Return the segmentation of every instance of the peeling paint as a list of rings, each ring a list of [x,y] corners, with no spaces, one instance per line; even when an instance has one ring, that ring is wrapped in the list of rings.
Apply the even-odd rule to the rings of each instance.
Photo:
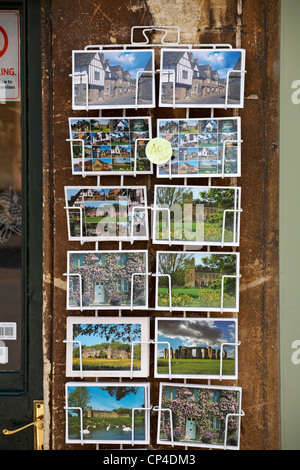
[[[199,39],[198,27],[201,26],[200,21],[203,14],[203,2],[196,0],[192,2],[184,0],[172,0],[168,1],[168,8],[159,0],[147,0],[147,4],[153,20],[153,24],[159,26],[179,26],[181,33],[181,43],[187,42],[188,43],[197,43]],[[166,41],[170,40],[166,37]],[[156,37],[154,41],[157,41]]]
[[[244,291],[260,286],[265,283],[269,281],[271,278],[270,274],[269,276],[262,277],[258,279],[251,281],[250,283],[244,284],[241,283],[240,290],[241,292]]]
[[[44,274],[44,283],[46,284],[50,284],[53,282],[55,288],[61,289],[62,290],[67,291],[67,281],[64,281],[58,278],[54,278],[54,280],[52,280],[52,278],[50,274],[48,273],[49,274]]]

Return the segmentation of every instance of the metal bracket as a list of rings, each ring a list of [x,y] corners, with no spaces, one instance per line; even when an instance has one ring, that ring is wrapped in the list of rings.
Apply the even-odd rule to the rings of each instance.
[[[83,378],[82,360],[82,343],[80,341],[76,340],[63,340],[63,343],[78,343],[79,345],[80,362],[80,377]]]
[[[86,84],[85,82],[86,88],[86,111],[89,111],[88,96],[88,87],[89,85],[88,76],[87,72],[75,72],[73,73],[68,75],[71,77],[81,76],[85,76],[86,78]]]
[[[175,109],[175,95],[176,87],[175,89],[176,84],[175,77],[175,71],[172,69],[157,69],[153,71],[137,71],[136,76],[136,81],[135,100],[135,109],[138,109],[138,103],[137,105],[138,99],[139,77],[139,75],[148,74],[152,75],[154,78],[154,74],[158,72],[161,73],[171,73],[172,77],[173,89],[173,109]]]
[[[79,410],[80,418],[80,438],[81,444],[82,446],[84,442],[83,440],[83,436],[84,432],[83,427],[83,412],[81,407],[71,407],[65,406],[64,408],[66,411],[71,410]]]
[[[234,278],[238,279],[242,277],[241,274],[236,274],[238,275],[223,275],[221,278],[221,308],[220,312],[223,313],[224,309],[224,279],[227,278]]]
[[[237,73],[244,74],[248,72],[244,70],[238,70],[232,69],[227,71],[226,81],[226,85],[225,102],[225,109],[227,109],[228,105],[228,101],[229,83],[229,77],[231,73]]]
[[[158,411],[159,415],[158,413],[159,430],[157,431],[160,431],[161,419],[161,412],[169,412],[170,416],[170,425],[171,443],[172,447],[174,447],[174,435],[173,420],[172,411],[168,408],[161,408],[158,406],[154,406],[153,409],[153,411]]]
[[[66,139],[66,141],[73,142],[77,142],[75,141],[81,142],[82,148],[82,176],[83,178],[87,176],[86,175],[84,172],[84,167],[85,149],[85,143],[83,139],[73,139],[69,138],[71,139]],[[74,159],[72,157],[72,164]],[[73,154],[73,148],[72,150],[72,156]]]
[[[137,139],[135,139],[135,143],[134,158],[134,177],[136,177],[137,169],[137,149],[138,141],[149,141],[152,139],[144,138],[146,139],[139,138]]]
[[[79,293],[80,295],[80,302],[79,307],[81,311],[83,311],[82,292],[82,277],[80,273],[65,273],[62,275],[67,276],[69,282],[69,277],[74,276],[75,276],[79,277],[80,287]]]
[[[132,221],[133,219],[135,210],[149,210],[154,211],[155,215],[157,211],[167,211],[168,213],[168,237],[170,247],[171,245],[171,213],[170,208],[163,208],[148,206],[134,206],[132,209]],[[133,234],[133,224],[131,224],[130,231],[130,237],[131,243],[132,245],[134,241]],[[151,230],[154,230],[153,226]],[[154,221],[155,223],[155,218]]]
[[[223,357],[223,347],[224,345],[229,346],[235,346],[235,350],[237,346],[240,346],[241,342],[242,341],[239,341],[235,343],[225,343],[227,342],[221,343],[220,352],[220,373],[219,378],[220,382],[222,379],[222,375]],[[236,356],[235,359],[236,361]]]
[[[134,417],[135,411],[145,411],[145,418],[146,416],[146,411],[149,419],[149,412],[151,411],[152,407],[151,405],[150,407],[142,408],[133,408],[132,411],[132,426],[131,430],[132,434],[132,439],[131,443],[133,447],[135,443],[136,441],[137,443],[139,442],[134,440],[134,431],[135,427],[134,422]],[[146,425],[145,428],[146,430]]]
[[[168,345],[169,355],[169,377],[170,381],[172,379],[171,368],[171,360],[170,347],[170,343],[165,341],[163,342],[159,342],[154,340],[151,340],[147,341],[133,341],[131,344],[131,367],[130,371],[131,375],[130,377],[132,380],[133,376],[133,366],[134,348],[134,344],[166,344]]]
[[[130,293],[131,291],[130,302],[130,307],[132,311],[134,309],[133,302],[133,290],[134,276],[145,276],[152,275],[152,273],[151,273],[145,272],[147,273],[132,273],[131,276],[131,288]]]
[[[225,174],[225,150],[227,143],[243,143],[243,140],[224,140],[223,143],[222,160],[222,171],[221,176],[223,180],[226,175]]]
[[[177,26],[157,26],[159,27],[151,26],[133,26],[131,29],[131,44],[134,45],[140,45],[138,46],[149,44],[149,39],[147,35],[144,33],[149,32],[156,31],[165,32],[165,33],[161,40],[161,44],[171,46],[178,45],[180,41],[180,28]],[[145,37],[146,41],[142,42],[135,42],[133,39],[134,34],[134,30],[136,30],[141,28],[143,36]],[[165,42],[164,40],[168,34],[168,30],[172,30],[177,32],[177,41],[175,42]]]
[[[225,243],[225,232],[226,214],[229,212],[233,212],[234,214],[233,234],[233,244],[236,244],[236,240],[235,242],[236,236],[236,213],[242,213],[243,211],[243,209],[225,209],[223,212],[222,234],[221,245],[223,247]]]
[[[168,277],[169,287],[169,309],[171,313],[172,311],[172,291],[171,278],[170,274],[158,274],[156,273],[151,275],[158,278],[161,277]],[[156,282],[156,283],[157,299],[158,297],[158,282]],[[159,305],[157,308],[159,309]]]
[[[239,417],[240,418],[246,415],[242,409],[240,413],[230,413],[226,415],[225,421],[225,425],[224,442],[224,451],[228,447],[226,443],[227,442],[228,426],[228,418],[231,416]]]
[[[76,206],[68,207],[70,206],[65,206],[64,209],[67,210],[68,215],[68,219],[67,221],[68,225],[70,224],[69,217],[69,210],[76,210],[80,212],[80,242],[82,246],[84,244],[83,235],[83,212],[81,207],[80,206],[74,207]]]

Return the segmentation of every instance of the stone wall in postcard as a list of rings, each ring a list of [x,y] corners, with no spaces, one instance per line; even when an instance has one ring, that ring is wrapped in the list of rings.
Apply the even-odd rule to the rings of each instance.
[[[245,107],[239,110],[215,110],[215,117],[241,116],[242,143],[242,176],[238,178],[211,179],[213,185],[233,186],[238,185],[242,188],[242,213],[240,246],[230,250],[240,252],[241,261],[240,304],[239,314],[233,314],[239,321],[239,376],[237,382],[229,381],[231,385],[243,387],[242,409],[246,413],[242,419],[241,450],[270,450],[279,448],[278,292],[278,156],[277,152],[278,132],[278,118],[279,0],[225,0],[171,0],[165,3],[158,0],[103,0],[97,3],[86,0],[42,0],[43,107],[44,239],[43,243],[44,263],[44,359],[45,447],[54,450],[95,449],[95,445],[65,444],[65,371],[66,347],[64,343],[68,313],[66,309],[67,280],[65,276],[68,251],[81,249],[80,243],[68,241],[65,205],[64,186],[96,185],[96,177],[89,175],[83,181],[80,175],[72,175],[71,169],[68,121],[70,117],[99,117],[99,110],[77,112],[72,109],[72,50],[84,50],[86,45],[130,43],[131,27],[138,25],[179,25],[181,32],[181,44],[230,44],[235,48],[245,48],[246,54]],[[156,119],[186,118],[186,109],[156,108],[145,110],[129,110],[127,116],[151,116],[153,124],[153,135],[156,136]],[[154,184],[170,184],[169,179],[157,178],[154,173],[125,177],[126,186],[141,185],[147,187],[148,202],[152,203]],[[166,246],[140,240],[131,245],[124,243],[123,249],[147,249],[149,253],[149,272],[155,272],[156,254]],[[157,413],[151,413],[150,443],[149,449],[170,449],[167,444],[157,444]],[[154,378],[152,362],[149,376],[151,405],[158,405],[160,381]],[[154,319],[169,312],[134,310],[133,316],[151,316],[151,337],[154,338]],[[101,176],[101,185],[119,186],[120,175]],[[190,109],[190,117],[211,118],[210,109]],[[149,307],[154,308],[155,292],[155,278],[149,278]],[[118,250],[118,241],[101,243],[101,250]],[[161,40],[161,33],[150,34],[150,45]],[[85,243],[84,250],[94,250],[95,243]],[[159,68],[159,46],[156,50],[155,68]],[[144,83],[142,92],[149,96],[148,84]],[[116,110],[108,110],[105,115],[116,116]],[[178,178],[175,184],[184,185],[183,178]],[[200,316],[204,313],[188,312],[190,316]],[[173,317],[182,316],[182,312],[172,312]],[[108,310],[104,315],[115,316],[114,312]],[[123,112],[121,107],[117,111],[121,117]]]

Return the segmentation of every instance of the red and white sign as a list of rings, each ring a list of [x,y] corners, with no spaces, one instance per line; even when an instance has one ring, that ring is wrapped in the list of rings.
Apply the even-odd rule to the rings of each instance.
[[[0,102],[13,101],[20,101],[20,35],[19,12],[14,10],[6,11],[0,11]]]

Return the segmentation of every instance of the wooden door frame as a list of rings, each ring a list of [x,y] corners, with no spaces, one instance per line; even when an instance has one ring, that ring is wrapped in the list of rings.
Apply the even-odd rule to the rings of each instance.
[[[22,265],[22,316],[21,321],[22,347],[20,371],[8,372],[1,372],[0,377],[1,414],[5,413],[5,417],[1,424],[8,429],[14,429],[30,423],[33,419],[33,400],[43,400],[42,322],[42,160],[41,93],[41,56],[40,39],[41,35],[40,18],[41,5],[39,0],[8,0],[0,4],[1,10],[20,10],[21,58],[21,118],[22,154]],[[33,433],[30,429],[15,435],[2,437],[1,429],[0,444],[1,448],[33,449]]]

